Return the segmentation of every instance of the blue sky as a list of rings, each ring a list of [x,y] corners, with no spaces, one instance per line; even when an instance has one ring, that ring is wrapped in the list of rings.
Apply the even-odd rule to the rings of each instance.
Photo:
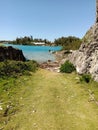
[[[82,38],[88,29],[94,24],[95,20],[95,4],[96,0],[0,0],[0,40],[13,40],[17,37],[29,36],[31,35],[35,38],[40,38],[44,39],[45,38],[52,41],[56,38],[58,38],[64,36],[76,36]]]

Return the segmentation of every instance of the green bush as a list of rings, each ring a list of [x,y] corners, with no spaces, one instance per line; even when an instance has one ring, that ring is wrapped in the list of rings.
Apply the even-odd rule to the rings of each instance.
[[[12,61],[8,60],[8,61],[1,62],[0,65],[0,77],[5,77],[3,76],[11,77],[21,75],[26,74],[31,71],[34,72],[37,68],[38,65],[37,64],[35,61],[28,61],[24,62],[20,61]]]
[[[67,61],[65,63],[61,65],[60,70],[60,72],[66,73],[70,73],[74,71],[75,71],[75,67],[74,66],[71,62]]]
[[[85,81],[83,82],[89,83],[91,80],[92,79],[90,74],[84,74],[80,77],[80,81]]]
[[[58,47],[58,45],[63,47],[62,50],[78,50],[82,42],[83,41],[79,38],[72,36],[68,36],[70,37],[63,37],[56,39],[55,38],[54,45],[57,45]]]

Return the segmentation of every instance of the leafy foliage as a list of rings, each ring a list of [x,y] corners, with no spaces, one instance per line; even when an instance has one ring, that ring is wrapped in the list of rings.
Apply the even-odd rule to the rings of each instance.
[[[61,65],[60,70],[60,72],[66,73],[70,73],[76,70],[75,69],[75,68],[73,64],[68,61],[65,62],[65,63]]]
[[[12,77],[25,74],[29,74],[30,71],[33,71],[34,72],[37,68],[38,65],[37,64],[35,61],[29,61],[25,62],[19,61],[4,61],[6,62],[1,62],[0,65],[0,77],[5,77],[3,76]]]
[[[89,83],[91,80],[92,79],[90,74],[84,74],[80,77],[80,81],[85,81],[83,82]]]
[[[63,49],[66,50],[75,50],[79,49],[80,46],[82,42],[82,40],[76,37],[70,36],[68,37],[63,37],[56,39],[55,38],[54,44],[58,46],[59,45],[63,46]]]
[[[18,38],[17,36],[16,40],[15,40],[11,42],[10,40],[10,43],[15,44],[17,44],[22,45],[20,44],[25,45],[34,45],[35,42],[38,42],[36,43],[41,42],[42,42],[46,44],[47,45],[51,45],[52,43],[46,39],[37,38],[33,38],[33,36],[28,37],[30,36],[24,36],[26,37],[22,37]]]

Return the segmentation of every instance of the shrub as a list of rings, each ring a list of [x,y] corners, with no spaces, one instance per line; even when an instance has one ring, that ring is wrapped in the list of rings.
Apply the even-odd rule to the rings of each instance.
[[[56,39],[55,38],[54,44],[58,46],[59,45],[64,47],[61,49],[66,50],[75,50],[79,49],[80,45],[81,45],[82,41],[81,39],[73,36],[68,36],[70,37],[63,37]]]
[[[60,70],[60,72],[66,73],[70,73],[74,71],[75,71],[75,67],[74,66],[71,62],[67,61],[65,63],[61,65]]]
[[[35,61],[29,61],[25,62],[19,61],[13,61],[7,60],[9,61],[1,62],[0,65],[0,77],[6,76],[11,77],[21,75],[26,74],[31,71],[34,72],[37,68],[38,65],[37,64]]]
[[[92,79],[90,74],[84,74],[80,77],[80,81],[85,81],[83,82],[89,83],[91,80]]]

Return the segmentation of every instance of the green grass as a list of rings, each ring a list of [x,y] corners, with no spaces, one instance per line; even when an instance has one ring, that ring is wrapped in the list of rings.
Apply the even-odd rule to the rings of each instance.
[[[2,106],[3,110],[0,110],[0,128],[4,128],[4,130],[98,130],[98,107],[97,103],[98,95],[98,83],[94,82],[87,83],[81,82],[79,81],[79,77],[75,73],[71,74],[63,74],[51,72],[44,70],[39,69],[36,73],[33,73],[29,76],[21,76],[20,78],[14,79],[16,78],[2,79],[0,81],[0,106]],[[5,112],[7,108],[7,105],[11,106],[6,115],[4,115]],[[92,96],[94,96],[94,100],[92,100]]]

